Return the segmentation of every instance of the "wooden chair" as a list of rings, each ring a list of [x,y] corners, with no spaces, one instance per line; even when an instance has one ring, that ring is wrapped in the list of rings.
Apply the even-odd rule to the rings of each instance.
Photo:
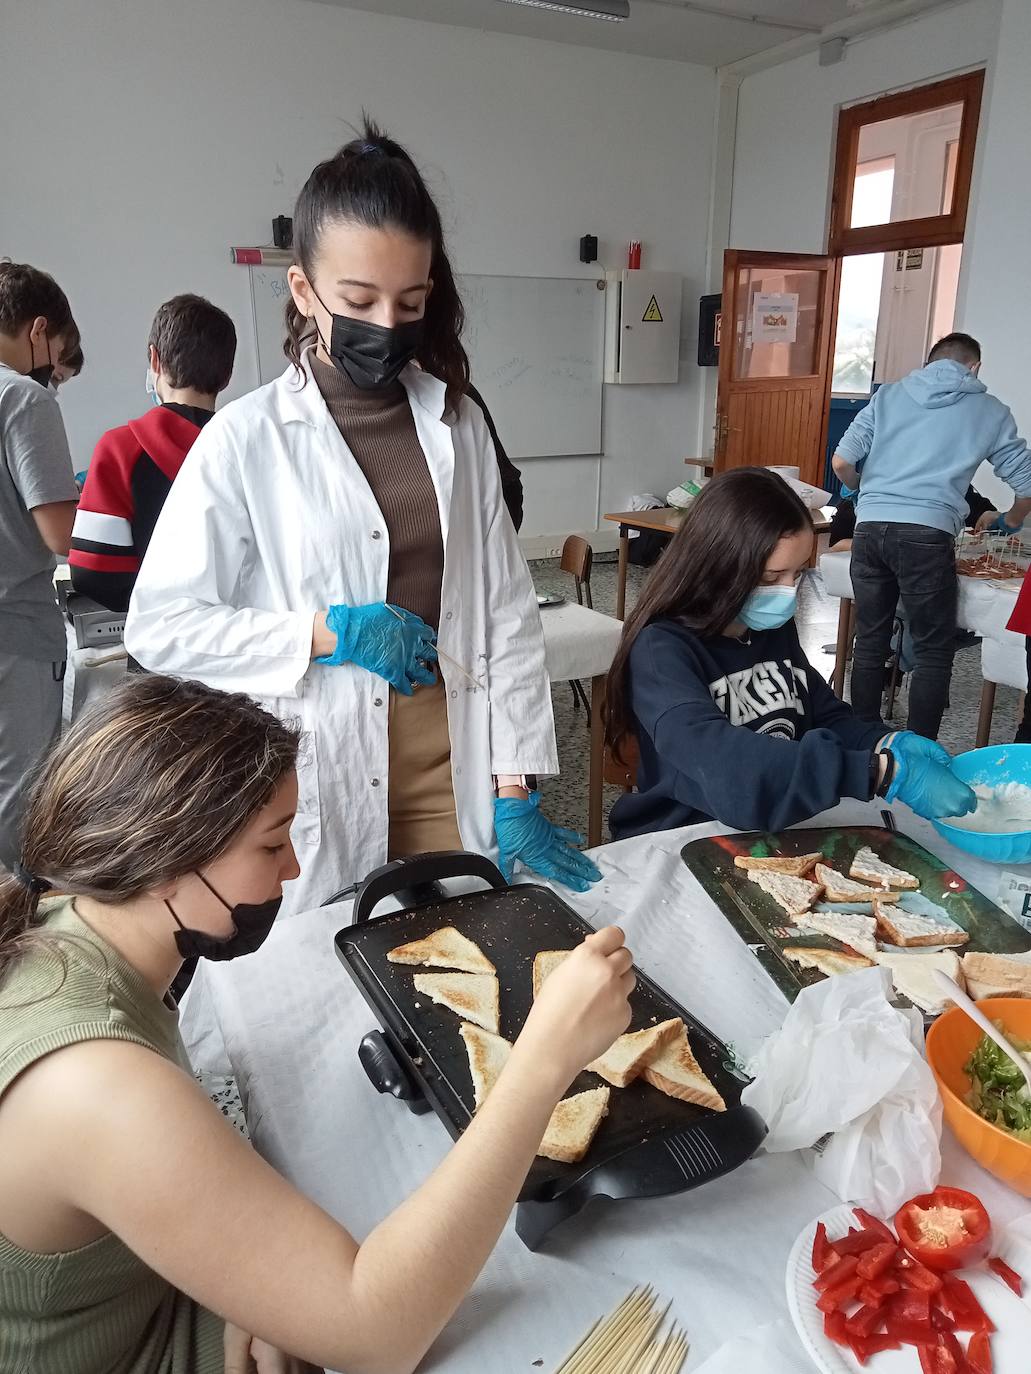
[[[578,605],[586,605],[588,609],[594,609],[591,588],[591,573],[593,561],[593,547],[581,536],[571,535],[564,541],[560,562],[560,571],[573,575]],[[575,710],[582,704],[587,712],[588,724],[590,720],[590,704],[582,683],[574,679],[570,682]]]
[[[640,758],[639,748],[635,738],[629,737],[623,741],[622,752],[627,762],[615,757],[607,745],[604,750],[603,765],[603,775],[605,783],[622,787],[624,791],[628,793],[634,790]]]
[[[561,571],[571,574],[574,578],[577,602],[593,610],[593,602],[591,588],[591,573],[593,561],[593,549],[589,542],[580,536],[571,535],[564,541],[560,563]]]

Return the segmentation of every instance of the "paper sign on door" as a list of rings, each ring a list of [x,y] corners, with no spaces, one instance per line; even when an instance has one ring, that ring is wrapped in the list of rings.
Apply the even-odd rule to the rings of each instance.
[[[792,343],[796,342],[799,293],[757,293],[754,297],[752,343]]]

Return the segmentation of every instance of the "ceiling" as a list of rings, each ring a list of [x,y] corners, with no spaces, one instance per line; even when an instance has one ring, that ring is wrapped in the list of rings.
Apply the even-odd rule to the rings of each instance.
[[[875,20],[876,11],[891,0],[698,0],[697,7],[688,0],[631,0],[631,18],[623,23],[610,23],[494,0],[321,0],[347,8],[635,54],[659,57],[716,67],[736,62],[794,39],[816,36],[828,26],[861,14]],[[942,0],[926,0],[929,9]]]

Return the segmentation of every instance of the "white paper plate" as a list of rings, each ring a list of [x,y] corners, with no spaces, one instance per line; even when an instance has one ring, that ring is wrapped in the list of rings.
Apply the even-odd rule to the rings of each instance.
[[[960,1277],[967,1281],[997,1329],[991,1340],[995,1374],[1029,1374],[1031,1359],[1031,1237],[1004,1231],[995,1237],[992,1252],[1010,1263],[1025,1279],[1025,1296],[1021,1300],[1000,1280],[983,1269],[960,1271]],[[863,1374],[863,1368],[848,1350],[829,1340],[824,1334],[823,1315],[816,1306],[818,1294],[813,1287],[812,1248],[818,1221],[823,1221],[830,1237],[843,1235],[856,1222],[850,1207],[843,1204],[814,1219],[799,1235],[789,1255],[786,1272],[786,1287],[788,1308],[802,1344],[822,1374]],[[919,1358],[915,1347],[903,1346],[899,1351],[885,1351],[872,1357],[865,1368],[868,1374],[920,1374]],[[965,1346],[968,1336],[960,1332],[960,1340]]]

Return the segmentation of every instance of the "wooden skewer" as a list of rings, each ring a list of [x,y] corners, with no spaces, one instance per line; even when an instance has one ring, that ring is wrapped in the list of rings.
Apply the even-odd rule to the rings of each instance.
[[[595,1323],[588,1334],[558,1368],[555,1374],[586,1374],[597,1363],[597,1359],[611,1342],[644,1308],[645,1304],[651,1305],[651,1288],[633,1289],[608,1317]]]
[[[625,1340],[635,1332],[651,1310],[654,1302],[650,1287],[633,1295],[620,1315],[617,1308],[618,1319],[610,1322],[608,1329],[601,1333],[599,1339],[582,1363],[575,1364],[566,1374],[605,1374],[610,1354],[617,1349],[621,1349]]]
[[[664,1336],[660,1335],[672,1305],[671,1301],[660,1311],[656,1310],[656,1295],[649,1285],[631,1290],[608,1316],[595,1322],[578,1344],[556,1369],[555,1374],[680,1374],[689,1349],[685,1333],[672,1321]]]

